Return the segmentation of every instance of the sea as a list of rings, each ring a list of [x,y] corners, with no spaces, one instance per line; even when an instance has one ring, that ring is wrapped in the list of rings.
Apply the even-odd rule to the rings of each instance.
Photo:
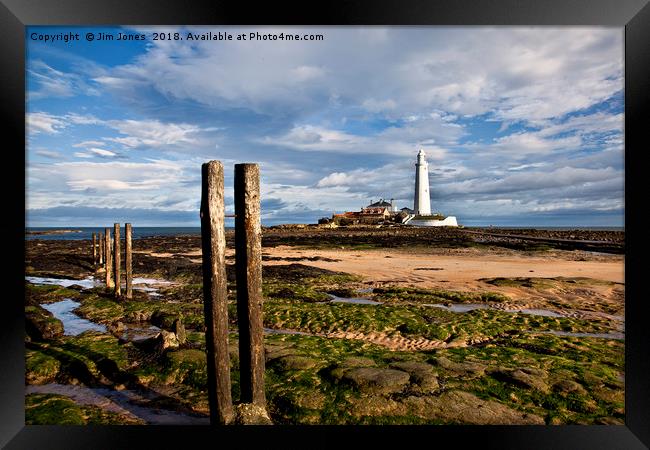
[[[26,227],[25,240],[32,240],[36,239],[47,240],[88,240],[92,239],[92,233],[98,234],[105,231],[105,227]],[[160,237],[186,235],[201,235],[201,227],[132,227],[132,239],[136,239],[160,236]],[[51,231],[54,230],[71,230],[73,231],[59,234],[28,234],[28,232],[39,231]],[[121,227],[120,232],[123,237],[124,234],[124,227]],[[110,227],[112,236],[114,227]]]
[[[26,227],[25,240],[32,240],[36,239],[47,240],[87,240],[92,239],[92,233],[104,233],[105,227]],[[201,231],[200,227],[132,227],[132,239],[162,236],[196,235],[200,237]],[[527,229],[550,230],[583,230],[606,231],[624,231],[624,227],[600,227],[596,226],[588,227],[554,227],[522,226],[514,227],[501,226],[493,228],[510,230]],[[74,230],[71,232],[56,234],[29,234],[26,232],[35,231],[50,231],[52,230]],[[472,226],[472,228],[483,228],[489,231],[489,227]],[[124,229],[122,226],[120,234],[124,235]],[[232,227],[226,227],[226,229],[232,229]]]

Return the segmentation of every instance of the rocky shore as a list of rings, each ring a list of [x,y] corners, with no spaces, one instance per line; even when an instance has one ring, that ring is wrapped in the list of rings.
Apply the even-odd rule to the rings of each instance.
[[[624,295],[622,255],[596,253],[535,242],[467,233],[461,229],[383,228],[340,228],[336,229],[277,227],[263,229],[263,277],[267,411],[273,424],[624,424]],[[117,298],[103,286],[101,269],[94,268],[89,241],[35,239],[26,241],[26,313],[28,338],[26,344],[26,423],[133,424],[205,424],[208,416],[200,236],[190,235],[134,239],[134,275],[139,280],[132,300]],[[229,345],[234,402],[239,400],[236,288],[234,272],[234,232],[227,232],[227,253],[230,335]],[[58,320],[50,311],[67,300],[71,315],[102,326],[105,331],[92,330],[70,335],[66,319]],[[578,240],[599,240],[611,243],[625,242],[623,233],[572,234]],[[239,423],[253,423],[262,416],[238,407]],[[535,236],[571,239],[571,231]]]
[[[305,245],[318,247],[337,246],[343,245],[347,242],[352,242],[355,246],[364,245],[376,248],[417,247],[427,247],[438,246],[456,248],[479,246],[492,246],[522,250],[538,250],[546,248],[556,248],[566,250],[584,249],[619,254],[624,253],[624,231],[586,230],[553,230],[476,228],[393,226],[381,227],[353,226],[330,229],[325,227],[299,225],[272,227],[265,230],[263,243],[270,246],[285,243],[291,245]],[[544,240],[540,242],[522,239],[523,237]],[[580,241],[591,241],[588,246]]]
[[[624,243],[625,231],[607,230],[569,229],[565,230],[556,230],[550,229],[546,230],[536,229],[508,229],[492,227],[465,227],[466,230],[495,234],[508,235],[523,235],[529,237],[548,239],[577,240],[593,241],[608,242],[620,244]]]

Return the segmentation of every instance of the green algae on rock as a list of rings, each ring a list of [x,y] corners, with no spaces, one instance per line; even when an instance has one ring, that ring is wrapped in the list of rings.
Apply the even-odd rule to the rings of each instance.
[[[66,396],[54,394],[30,394],[25,397],[25,425],[143,425],[145,421],[129,416],[107,411],[97,406],[82,406]]]

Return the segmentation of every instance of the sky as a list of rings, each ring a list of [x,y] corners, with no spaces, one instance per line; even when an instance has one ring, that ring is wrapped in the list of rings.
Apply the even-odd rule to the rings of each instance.
[[[233,192],[234,163],[252,162],[260,164],[262,224],[313,223],[334,213],[357,210],[375,200],[395,198],[398,208],[413,207],[415,160],[420,148],[428,157],[432,211],[454,216],[466,226],[624,226],[623,65],[623,28],[593,27],[117,27],[36,27],[26,29],[26,226],[103,226],[126,221],[136,226],[200,226],[201,164],[214,159],[224,163],[227,213],[234,213]],[[230,33],[232,40],[193,40],[209,33]],[[323,39],[285,40],[279,34],[317,35]],[[80,40],[61,40],[68,33],[78,33]],[[145,39],[118,40],[119,33]],[[173,39],[154,40],[154,32]],[[263,40],[263,35],[276,35],[276,40]],[[261,38],[250,40],[250,33],[258,33]]]

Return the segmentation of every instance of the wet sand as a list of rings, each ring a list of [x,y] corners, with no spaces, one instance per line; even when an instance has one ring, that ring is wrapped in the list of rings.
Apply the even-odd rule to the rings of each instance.
[[[283,257],[318,256],[338,261],[316,260],[308,264],[321,268],[359,275],[372,282],[427,288],[439,288],[472,290],[485,289],[485,284],[477,280],[482,278],[543,277],[585,277],[620,283],[624,283],[624,261],[622,256],[615,255],[584,261],[542,256],[525,256],[505,255],[480,251],[461,251],[442,254],[431,252],[410,252],[396,249],[388,250],[325,250],[315,249],[303,250],[287,246],[262,249],[265,255]],[[277,265],[286,263],[285,261],[265,261],[264,265]]]

